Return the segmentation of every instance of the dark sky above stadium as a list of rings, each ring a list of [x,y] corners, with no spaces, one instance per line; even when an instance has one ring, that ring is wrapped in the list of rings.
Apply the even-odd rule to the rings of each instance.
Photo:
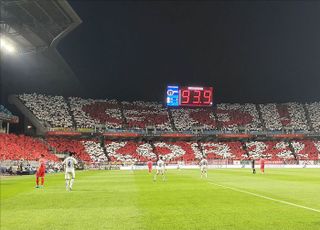
[[[320,99],[320,1],[281,1],[277,2],[249,1],[162,1],[88,1],[75,0],[69,2],[84,22],[60,42],[58,50],[72,68],[85,90],[80,96],[100,98],[116,98],[122,100],[163,100],[166,84],[213,86],[215,90],[215,102],[263,102],[314,101]]]

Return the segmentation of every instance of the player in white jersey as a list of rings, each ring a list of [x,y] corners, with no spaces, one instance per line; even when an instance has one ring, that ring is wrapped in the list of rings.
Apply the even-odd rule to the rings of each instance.
[[[203,157],[199,163],[201,171],[201,177],[202,179],[204,175],[207,179],[207,175],[208,161],[204,158]]]
[[[73,156],[73,153],[70,153],[68,157],[64,160],[62,164],[65,165],[65,172],[66,190],[71,192],[75,177],[75,165],[79,163],[78,162]]]
[[[156,181],[158,173],[159,174],[163,175],[162,176],[163,181],[165,181],[166,177],[165,179],[165,161],[164,163],[163,158],[161,155],[160,158],[157,162],[157,170],[155,175],[154,176],[154,181]]]

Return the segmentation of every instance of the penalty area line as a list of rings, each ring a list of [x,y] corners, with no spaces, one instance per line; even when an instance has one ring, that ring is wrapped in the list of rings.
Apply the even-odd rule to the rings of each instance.
[[[258,194],[244,190],[231,187],[211,182],[207,182],[210,184],[227,189],[228,189],[242,193],[247,194],[261,198],[273,201],[284,204],[300,208],[312,211],[319,213],[320,213],[320,210],[308,207],[301,205],[300,205],[293,203],[281,200],[272,198],[270,197]]]

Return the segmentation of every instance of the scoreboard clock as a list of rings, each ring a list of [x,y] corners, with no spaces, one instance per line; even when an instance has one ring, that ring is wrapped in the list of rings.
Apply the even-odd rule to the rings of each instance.
[[[213,91],[213,87],[191,87],[185,86],[181,87],[177,86],[167,86],[167,98],[166,102],[167,106],[172,107],[184,106],[189,107],[205,107],[212,106]]]

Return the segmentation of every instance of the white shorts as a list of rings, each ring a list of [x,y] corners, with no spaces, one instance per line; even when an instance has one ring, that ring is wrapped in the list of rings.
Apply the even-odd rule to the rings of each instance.
[[[207,170],[207,166],[201,166],[201,170],[202,172],[206,172]]]
[[[163,168],[157,168],[157,174],[164,174],[165,173],[165,169]]]
[[[71,176],[71,179],[75,179],[75,170],[69,170],[65,172],[65,179],[68,179],[69,180]]]

